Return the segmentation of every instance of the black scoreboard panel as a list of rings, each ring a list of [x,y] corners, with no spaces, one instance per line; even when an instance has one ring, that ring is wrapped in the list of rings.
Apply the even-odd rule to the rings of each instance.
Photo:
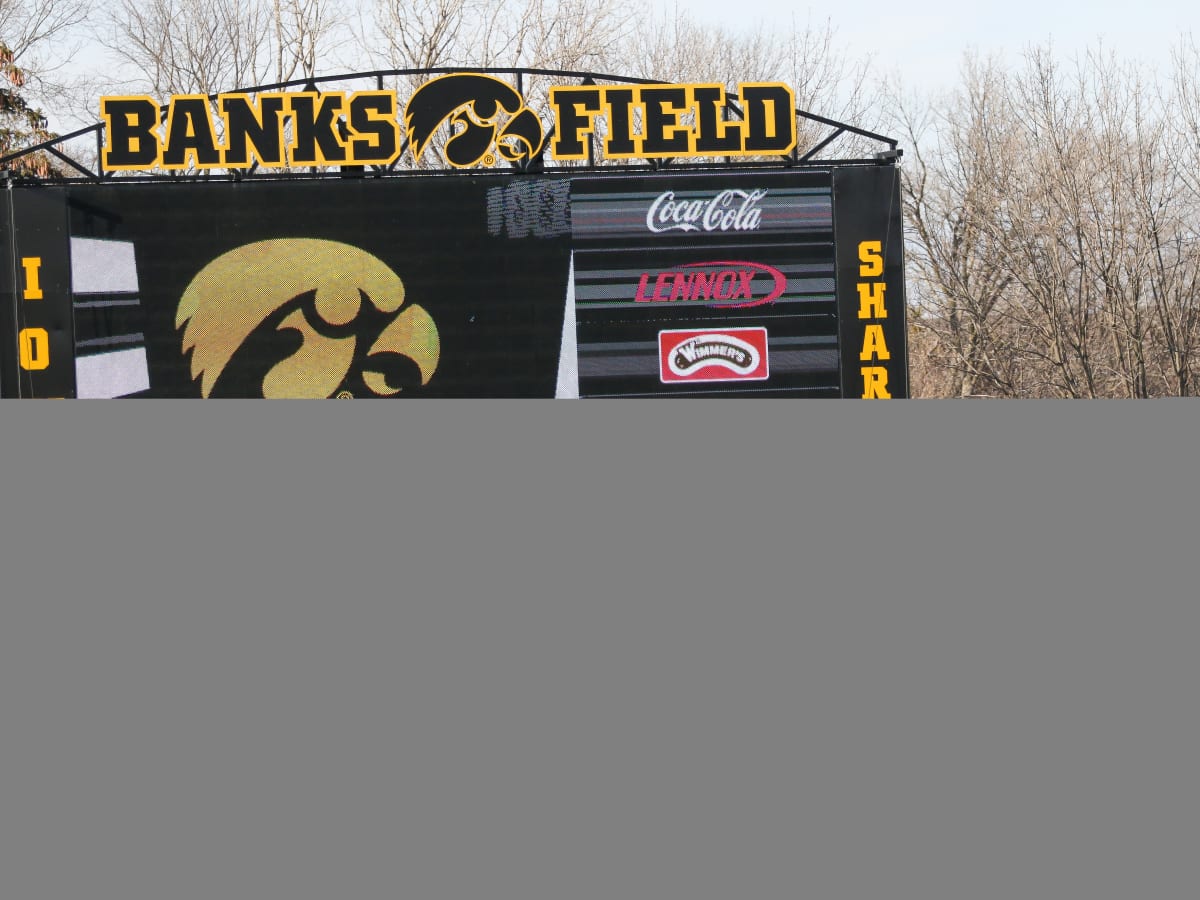
[[[895,168],[860,165],[817,169],[513,175],[463,174],[412,177],[85,184],[11,189],[1,292],[14,313],[0,321],[5,396],[200,397],[902,396],[906,395],[902,244]]]

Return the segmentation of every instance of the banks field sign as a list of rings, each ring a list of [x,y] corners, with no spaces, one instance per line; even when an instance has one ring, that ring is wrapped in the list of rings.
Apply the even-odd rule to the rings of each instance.
[[[534,159],[546,149],[552,161],[588,159],[589,141],[603,128],[602,159],[616,160],[787,155],[797,144],[794,93],[784,84],[742,84],[732,100],[720,84],[695,84],[612,86],[556,86],[549,89],[549,128],[511,84],[485,74],[457,73],[436,77],[417,88],[402,107],[398,92],[385,90],[273,92],[173,96],[163,102],[147,96],[112,96],[101,99],[100,112],[107,135],[102,164],[106,171],[136,171],[299,166],[386,165],[395,163],[406,149],[419,161],[440,127],[449,123],[456,131],[441,151],[445,162],[455,169]],[[731,103],[740,115],[730,117]]]
[[[95,130],[97,171],[52,144],[28,152],[50,152],[80,173],[33,181],[7,178],[0,294],[0,393],[36,397],[487,397],[744,396],[893,398],[907,395],[902,233],[895,142],[798,110],[785,84],[649,84],[513,72],[430,73],[407,94],[377,84],[355,90],[263,88],[211,96],[105,96]],[[815,122],[836,136],[847,131],[883,142],[883,152],[866,158],[819,160],[822,144],[802,141]]]

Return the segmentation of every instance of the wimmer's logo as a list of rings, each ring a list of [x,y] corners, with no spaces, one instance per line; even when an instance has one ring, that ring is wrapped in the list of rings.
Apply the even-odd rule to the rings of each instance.
[[[427,385],[438,365],[441,344],[435,323],[422,306],[406,303],[404,283],[385,263],[356,247],[331,241],[311,239],[278,239],[253,243],[225,253],[205,266],[185,289],[176,313],[176,328],[182,328],[182,353],[191,353],[191,376],[199,379],[202,397],[260,393],[265,397],[396,396],[407,386]]]
[[[441,76],[423,84],[410,97],[401,117],[397,92],[384,90],[233,93],[215,95],[174,95],[163,105],[150,96],[112,96],[101,98],[101,115],[107,136],[101,160],[105,171],[220,169],[390,165],[407,149],[420,161],[439,133],[450,132],[440,147],[446,164],[458,168],[495,165],[500,159],[516,164],[529,163],[547,151],[553,160],[586,160],[590,136],[602,133],[601,156],[610,159],[643,159],[677,157],[784,155],[796,146],[794,92],[784,84],[744,84],[739,87],[737,116],[730,114],[723,85],[557,86],[548,91],[553,122],[548,139],[541,119],[510,84],[487,75],[464,73]]]
[[[682,382],[720,382],[750,380],[766,380],[769,376],[766,329],[761,327],[744,328],[687,330],[667,330],[659,332],[660,380],[665,383]]]

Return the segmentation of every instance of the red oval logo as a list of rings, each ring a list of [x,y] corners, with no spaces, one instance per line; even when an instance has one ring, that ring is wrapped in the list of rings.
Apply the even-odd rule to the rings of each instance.
[[[656,273],[646,272],[641,275],[635,297],[635,302],[684,303],[705,302],[717,308],[746,308],[772,303],[786,291],[787,277],[773,266],[748,261],[716,260],[686,264]],[[771,277],[773,283],[765,295],[756,297],[756,290],[761,291],[763,274]]]

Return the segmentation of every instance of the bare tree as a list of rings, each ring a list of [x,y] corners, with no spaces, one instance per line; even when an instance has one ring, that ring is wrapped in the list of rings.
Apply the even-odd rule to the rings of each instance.
[[[600,70],[614,64],[624,40],[633,33],[635,9],[628,0],[420,0],[377,0],[374,10],[375,33],[381,38],[375,57],[393,68],[429,68],[442,66],[519,67]]]
[[[936,105],[916,98],[894,98],[906,151],[902,192],[912,242],[908,256],[913,328],[919,329],[924,383],[939,382],[929,393],[954,396],[1007,396],[1017,390],[1010,361],[1013,355],[1000,321],[1014,280],[988,221],[1002,205],[994,172],[1012,166],[1022,146],[1013,130],[1006,75],[996,62],[969,56],[964,63],[962,88]]]
[[[793,17],[786,41],[786,63],[778,75],[794,87],[799,107],[803,109],[873,130],[879,127],[884,114],[879,101],[884,92],[875,89],[872,62],[869,57],[852,56],[838,43],[837,34],[830,20],[818,24],[809,18],[802,25]]]
[[[378,0],[374,10],[376,35],[382,40],[382,46],[370,48],[383,64],[392,68],[432,68],[437,66],[470,65],[469,51],[474,42],[477,27],[472,21],[475,3],[463,0]]]
[[[869,60],[853,60],[838,47],[832,23],[799,22],[793,17],[789,27],[779,28],[765,25],[732,31],[727,26],[705,23],[677,6],[660,13],[637,30],[629,57],[633,69],[625,74],[667,82],[722,83],[732,92],[739,82],[783,81],[793,87],[798,108],[871,130],[879,113],[867,88],[870,69]],[[801,120],[799,142],[812,145],[829,133],[829,127]],[[852,136],[840,139],[837,146],[846,156],[862,152],[865,147]]]
[[[82,31],[91,8],[81,0],[0,0],[0,103],[0,156],[54,138],[56,129],[75,124],[74,117],[85,105],[90,92],[86,77],[73,70],[70,64],[81,43]],[[40,154],[22,160],[18,166],[36,174],[46,175],[56,170],[58,162]]]
[[[312,77],[327,53],[336,47],[341,22],[335,19],[332,0],[121,0],[109,11],[106,45],[131,73],[134,84],[160,95],[179,93],[213,93],[270,82]]]
[[[522,62],[516,64],[536,68],[593,71],[610,71],[618,65],[637,26],[637,8],[627,0],[609,0],[599,3],[588,0],[527,0],[515,12],[508,27],[508,35],[502,45],[492,50],[493,64],[501,63],[506,51]]]
[[[1195,395],[1200,387],[1200,242],[1200,52],[1192,35],[1187,35],[1172,53],[1171,79],[1163,101],[1172,114],[1166,117],[1163,145],[1169,164],[1161,202],[1150,203],[1147,217],[1151,226],[1154,313],[1164,350],[1167,377],[1171,379],[1176,395]]]
[[[342,23],[338,15],[342,8],[331,0],[272,0],[274,28],[273,37],[275,64],[275,80],[282,82],[301,77],[310,78],[317,74],[318,65],[330,54],[337,50],[344,39]]]
[[[70,58],[75,45],[74,41],[61,39],[72,37],[74,29],[86,20],[91,6],[82,0],[0,0],[0,40],[8,47],[14,63],[20,65],[31,81],[45,77],[51,72],[61,68]]]
[[[1178,70],[1174,93],[1159,94],[1141,69],[1097,48],[1071,64],[1064,64],[1046,47],[1035,47],[1014,71],[968,59],[961,88],[949,97],[907,107],[905,123],[910,149],[903,179],[915,299],[913,349],[926,355],[913,367],[922,373],[921,389],[933,394],[1086,397],[1141,397],[1194,393],[1200,277],[1194,150],[1197,138],[1187,122],[1200,120],[1200,108],[1185,109],[1195,81]]]
[[[243,3],[232,0],[122,0],[110,11],[108,46],[132,71],[139,88],[160,96],[189,93],[211,93],[266,81],[271,70],[269,9],[261,3]]]

